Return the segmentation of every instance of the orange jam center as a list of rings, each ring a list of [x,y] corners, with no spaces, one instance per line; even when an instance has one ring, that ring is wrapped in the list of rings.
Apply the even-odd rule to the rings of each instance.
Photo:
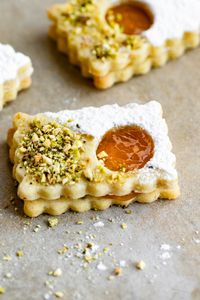
[[[105,197],[111,199],[115,200],[124,201],[128,201],[136,197],[139,193],[131,192],[130,194],[123,196],[108,195]]]
[[[131,171],[142,168],[153,156],[154,152],[154,144],[153,140],[149,134],[145,130],[138,126],[134,125],[130,126],[127,126],[115,128],[112,129],[105,134],[99,145],[97,149],[97,156],[101,159],[101,153],[105,153],[104,162],[106,167],[111,170],[116,171],[123,170],[126,172]]]
[[[106,19],[110,24],[110,18],[113,14],[114,18],[114,21],[120,25],[123,29],[123,33],[130,35],[135,35],[140,34],[144,31],[150,28],[153,22],[152,17],[150,13],[145,5],[142,5],[136,2],[137,3],[129,3],[121,4],[110,9],[108,11],[106,15]]]

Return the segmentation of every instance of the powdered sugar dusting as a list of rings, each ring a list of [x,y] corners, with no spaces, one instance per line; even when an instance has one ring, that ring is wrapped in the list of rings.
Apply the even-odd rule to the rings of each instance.
[[[49,113],[51,112],[44,113],[45,116],[64,124],[68,119],[73,120],[68,124],[72,129],[82,133],[86,133],[91,135],[100,141],[104,134],[110,129],[117,126],[134,125],[142,126],[153,138],[155,146],[153,158],[148,162],[144,168],[139,171],[140,174],[143,181],[149,181],[150,179],[154,180],[153,173],[149,167],[160,170],[162,172],[162,176],[170,180],[177,179],[177,173],[174,167],[176,159],[174,155],[171,151],[171,144],[168,135],[168,129],[165,121],[162,117],[162,109],[160,104],[154,100],[144,105],[142,105],[131,103],[125,106],[120,106],[116,104],[112,105],[107,105],[100,107],[86,107],[79,110],[67,110],[56,113]]]
[[[15,79],[20,68],[27,65],[31,65],[31,61],[29,57],[21,53],[15,51],[10,45],[6,45],[0,44],[0,84],[6,81]],[[30,73],[25,75],[30,76],[33,70],[31,66],[28,72]]]

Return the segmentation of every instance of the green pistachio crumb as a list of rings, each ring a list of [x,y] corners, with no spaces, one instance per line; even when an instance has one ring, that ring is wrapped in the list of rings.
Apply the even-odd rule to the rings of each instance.
[[[45,120],[40,120],[36,118],[29,123],[29,128],[23,135],[19,148],[22,166],[25,168],[26,174],[31,176],[36,183],[40,183],[46,185],[51,185],[59,183],[62,184],[71,184],[78,181],[82,175],[84,167],[84,162],[81,161],[81,155],[84,151],[83,145],[85,140],[82,136],[71,131],[67,125],[61,125],[54,121],[50,122]]]
[[[24,252],[22,250],[18,250],[16,253],[16,256],[19,257],[23,257],[24,256]]]
[[[48,226],[50,227],[54,227],[58,225],[58,219],[56,218],[51,218],[53,217],[49,218],[48,219]]]

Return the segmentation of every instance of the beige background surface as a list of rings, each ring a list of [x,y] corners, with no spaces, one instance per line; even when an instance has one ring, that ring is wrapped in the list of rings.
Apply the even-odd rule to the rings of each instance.
[[[137,299],[195,299],[200,299],[200,189],[199,184],[200,168],[200,48],[188,53],[181,59],[170,63],[164,68],[153,71],[146,76],[135,78],[124,84],[120,84],[104,92],[95,90],[90,81],[82,78],[78,69],[69,65],[67,58],[57,52],[55,44],[47,38],[48,22],[45,11],[54,0],[36,0],[32,1],[22,0],[0,0],[0,42],[12,44],[15,48],[31,56],[35,70],[31,89],[20,94],[17,100],[4,108],[0,115],[0,261],[0,286],[6,287],[6,292],[0,299],[13,300],[24,300],[55,299],[54,291],[63,291],[65,299],[112,299],[132,300]],[[169,132],[177,158],[177,167],[179,172],[182,195],[177,201],[159,201],[150,205],[131,204],[132,214],[128,216],[122,208],[114,207],[104,212],[89,212],[82,215],[67,213],[59,217],[59,224],[54,230],[47,227],[48,216],[43,216],[33,220],[24,217],[21,203],[16,196],[16,191],[11,175],[11,166],[8,161],[8,151],[6,143],[6,133],[11,124],[12,115],[19,111],[32,114],[48,110],[55,111],[67,108],[71,109],[91,105],[101,105],[107,103],[116,103],[123,104],[133,101],[144,103],[152,98],[161,102],[169,127]],[[85,271],[82,266],[84,259],[76,257],[77,252],[76,243],[84,244],[91,240],[90,233],[97,236],[91,241],[100,246],[97,252],[104,253],[97,261],[92,262]],[[108,281],[108,277],[121,260],[127,261],[121,276]],[[62,268],[63,274],[60,278],[52,278],[46,273],[58,267]],[[134,266],[135,262],[141,258],[147,263],[144,271],[137,271]],[[64,256],[57,255],[57,251],[64,243],[71,248]],[[90,218],[98,215],[105,227],[94,227],[95,221]],[[24,250],[24,257],[18,259],[15,254],[18,249]],[[114,243],[107,254],[101,250],[110,243]],[[100,261],[108,268],[104,271],[99,270],[97,266]],[[159,247],[165,243],[171,246],[170,250],[163,250]],[[11,255],[12,261],[3,261],[4,254]],[[120,228],[122,221],[129,226],[125,231]],[[76,225],[75,222],[80,219],[84,221],[84,225]],[[12,278],[8,279],[4,277],[8,272],[12,274]],[[37,224],[41,226],[38,232],[33,232]],[[16,201],[16,207],[10,201],[13,196]],[[51,284],[45,285],[47,279]],[[108,221],[111,217],[113,222]]]

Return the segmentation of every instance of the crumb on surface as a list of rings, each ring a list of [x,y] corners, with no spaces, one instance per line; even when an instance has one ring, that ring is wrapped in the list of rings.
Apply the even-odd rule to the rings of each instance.
[[[64,293],[60,291],[56,291],[58,292],[55,292],[55,296],[58,298],[63,298],[64,297]]]
[[[52,218],[48,218],[48,226],[52,228],[53,227],[57,226],[58,224],[58,219],[54,217],[50,217]]]
[[[6,292],[5,288],[0,286],[0,294],[4,294]]]
[[[16,256],[19,257],[23,257],[24,256],[24,252],[22,250],[18,250],[16,253]]]
[[[143,270],[146,266],[145,262],[142,260],[138,262],[137,261],[136,265],[135,265],[138,270]]]
[[[62,270],[59,268],[57,268],[57,269],[53,271],[49,271],[48,275],[56,277],[60,277],[62,274]]]
[[[122,274],[122,268],[118,267],[117,266],[114,270],[114,274],[117,276],[123,275]]]
[[[122,229],[127,229],[127,224],[126,223],[122,223],[121,226]]]
[[[11,261],[12,259],[13,258],[9,255],[4,255],[3,260],[6,261]]]
[[[124,211],[126,212],[124,213],[128,214],[132,214],[134,212],[130,209],[128,209]]]
[[[76,221],[76,225],[81,225],[85,223],[81,220],[77,220],[79,221]]]
[[[65,254],[69,249],[69,247],[65,245],[63,247],[57,250],[57,253],[61,255]]]

